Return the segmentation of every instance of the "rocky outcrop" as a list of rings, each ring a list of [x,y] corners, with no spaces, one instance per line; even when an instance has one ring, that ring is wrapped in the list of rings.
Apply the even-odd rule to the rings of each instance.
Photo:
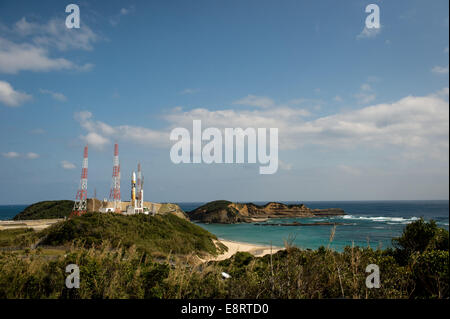
[[[223,200],[208,203],[192,211],[187,213],[191,220],[207,223],[223,223],[228,224],[232,223],[261,221],[261,219],[276,218],[308,217],[327,216],[343,215],[346,213],[341,209],[337,208],[325,209],[311,209],[302,204],[289,205],[275,202],[270,202],[262,206],[251,203],[242,204]]]
[[[189,220],[188,216],[187,215],[179,206],[180,205],[169,203],[161,203],[157,211],[157,214],[165,215],[169,214],[173,214],[180,218],[187,220]]]
[[[233,223],[244,222],[246,217],[244,216],[249,214],[247,210],[246,212],[244,207],[241,208],[243,214],[241,214],[239,210],[234,203],[227,201],[222,200],[220,201],[214,201],[206,204],[192,211],[187,213],[190,219],[196,221],[207,223],[223,223],[228,224]]]

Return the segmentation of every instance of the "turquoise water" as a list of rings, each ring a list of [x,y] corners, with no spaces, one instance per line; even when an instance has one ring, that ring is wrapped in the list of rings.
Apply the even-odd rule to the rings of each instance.
[[[295,221],[306,223],[323,221],[340,222],[348,224],[337,226],[334,238],[330,247],[340,251],[345,246],[354,244],[361,246],[369,245],[374,248],[380,245],[384,248],[391,245],[391,239],[400,235],[407,224],[422,217],[426,220],[434,219],[440,227],[449,229],[449,201],[382,201],[348,202],[341,201],[337,202],[302,202],[311,208],[328,208],[335,207],[344,209],[347,215],[329,218],[307,218],[273,219],[266,223],[285,223]],[[322,245],[328,246],[332,226],[313,226],[309,227],[295,226],[259,226],[249,223],[228,225],[216,224],[197,224],[221,238],[251,243],[278,246],[284,246],[284,240],[291,238],[297,247],[315,249]],[[0,205],[0,220],[12,219],[18,213],[24,209],[27,205]],[[205,203],[179,203],[180,207],[186,211],[192,210]],[[266,204],[261,201],[256,204]],[[291,204],[300,202],[285,202]]]
[[[335,235],[331,247],[336,250],[341,250],[346,246],[354,244],[360,246],[365,246],[369,245],[374,248],[380,245],[384,248],[391,246],[391,238],[400,236],[405,225],[421,217],[427,220],[434,219],[440,227],[448,229],[449,225],[449,201],[376,201],[372,202],[302,202],[311,208],[327,208],[336,207],[344,209],[348,215],[328,218],[306,218],[272,219],[265,223],[285,223],[294,221],[306,223],[325,221],[345,223],[349,225],[341,225],[336,227]],[[250,223],[228,225],[216,224],[197,224],[221,238],[238,241],[277,246],[284,246],[284,240],[291,239],[297,247],[314,249],[323,245],[327,247],[329,243],[332,226],[260,226]],[[197,207],[203,203],[180,203],[181,208],[188,211]],[[297,202],[286,202],[292,204]]]

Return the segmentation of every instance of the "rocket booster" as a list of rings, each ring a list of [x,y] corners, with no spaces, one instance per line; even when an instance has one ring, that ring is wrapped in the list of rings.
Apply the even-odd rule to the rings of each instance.
[[[136,196],[136,176],[135,172],[132,173],[131,190],[131,199],[133,206],[135,206]]]

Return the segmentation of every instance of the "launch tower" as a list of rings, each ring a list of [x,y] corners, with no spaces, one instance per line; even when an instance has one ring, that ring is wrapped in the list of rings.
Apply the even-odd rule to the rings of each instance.
[[[84,154],[81,175],[80,186],[77,192],[76,198],[72,213],[71,212],[70,217],[75,216],[79,216],[87,212],[87,185],[88,163],[88,146],[86,145],[84,149]]]
[[[112,200],[114,204],[114,211],[118,213],[122,212],[121,211],[121,207],[120,202],[121,202],[120,183],[120,168],[118,150],[118,145],[119,144],[115,143],[114,150],[113,169],[112,180],[112,184],[110,194],[110,200]]]

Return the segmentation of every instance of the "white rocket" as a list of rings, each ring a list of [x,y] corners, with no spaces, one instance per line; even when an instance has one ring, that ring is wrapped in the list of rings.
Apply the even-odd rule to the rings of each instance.
[[[131,202],[132,206],[136,207],[136,174],[133,170],[132,176],[131,187]]]

